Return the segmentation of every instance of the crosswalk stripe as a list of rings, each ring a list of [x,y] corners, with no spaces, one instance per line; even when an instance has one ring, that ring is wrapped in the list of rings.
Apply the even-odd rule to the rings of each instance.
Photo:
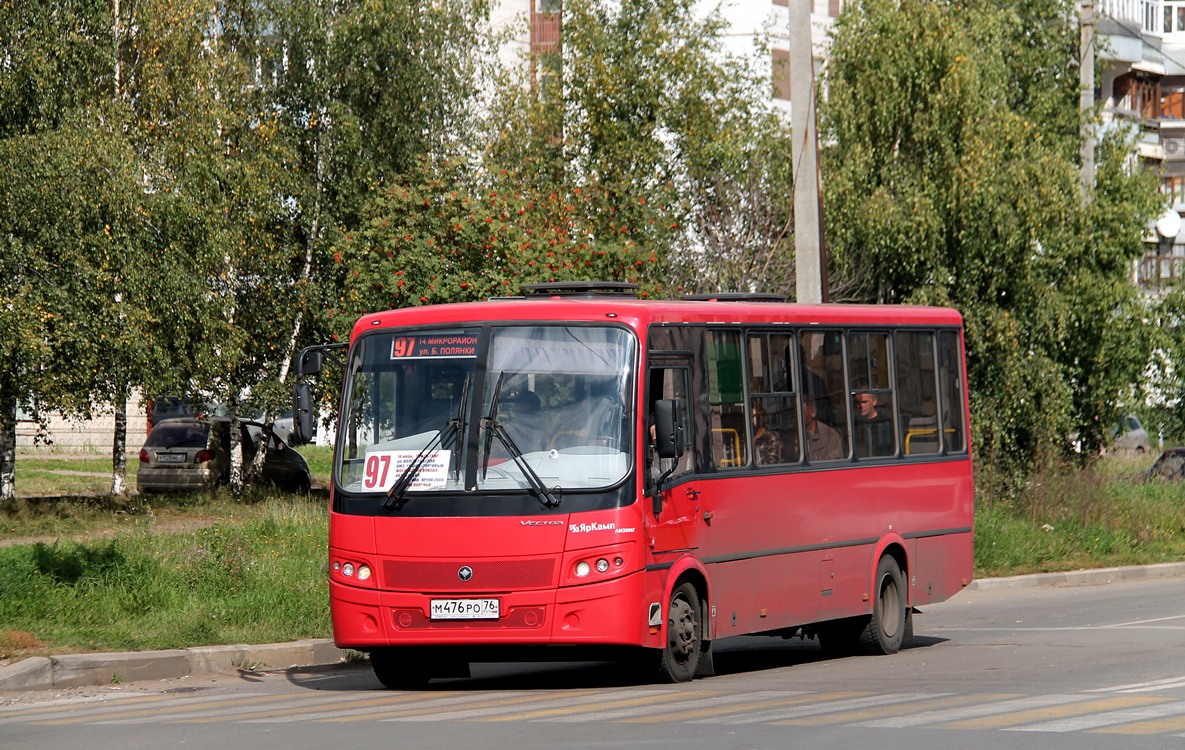
[[[1133,696],[1081,701],[1055,706],[1036,708],[960,721],[950,722],[939,725],[945,728],[970,729],[995,729],[1024,724],[1049,721],[1053,719],[1127,707],[1134,707],[1167,700],[1163,698]]]
[[[469,693],[459,696],[444,698],[434,696],[432,700],[421,702],[403,709],[353,716],[331,717],[320,721],[335,723],[343,723],[359,721],[391,720],[396,721],[424,715],[439,716],[438,709],[453,706],[466,706],[473,708],[488,706],[506,705],[511,706],[529,702],[546,701],[548,693],[544,691],[516,692],[497,693],[495,698],[488,693]],[[577,695],[588,695],[594,691],[583,691]]]
[[[657,695],[666,696],[676,692],[672,690],[662,691],[642,690],[620,692],[611,696],[600,696],[585,694],[559,700],[543,701],[547,708],[559,708],[567,706],[575,706],[582,710],[595,711],[599,704],[613,699],[621,700],[633,697],[653,696]],[[467,709],[440,714],[423,714],[397,719],[386,719],[390,721],[398,720],[422,722],[449,721],[482,718],[516,712],[519,706],[493,704],[492,706]]]
[[[784,706],[811,700],[817,700],[820,696],[849,697],[864,694],[855,693],[809,694],[801,691],[759,691],[710,700],[707,707],[693,706],[693,710],[685,710],[643,715],[638,712],[617,712],[621,717],[610,715],[609,720],[620,718],[627,723],[645,724],[650,723],[663,723],[705,718],[716,715]],[[693,703],[698,704],[702,702],[679,702],[676,707],[686,709]],[[583,720],[591,720],[596,717],[589,717]],[[760,696],[771,696],[764,700]]]
[[[1026,731],[1069,732],[1091,730],[1121,724],[1131,724],[1141,720],[1163,719],[1168,716],[1179,716],[1185,713],[1185,701],[1174,701],[1094,714],[1092,715],[1058,720],[1032,725],[1008,728],[1007,731]]]
[[[249,696],[236,695],[216,696],[206,696],[184,699],[180,699],[124,710],[94,711],[79,715],[77,711],[70,712],[69,716],[48,720],[44,717],[35,723],[48,726],[103,722],[118,719],[135,719],[141,717],[167,717],[185,715],[185,712],[200,708],[267,702],[276,702],[284,697],[270,694],[253,694]]]
[[[900,715],[903,710],[912,714],[918,711],[933,710],[966,705],[979,702],[982,697],[974,695],[949,695],[937,694],[906,704],[893,704],[873,707],[865,709],[851,710],[772,722],[773,725],[794,726],[818,726],[860,722],[883,717]]]
[[[1016,694],[979,695],[980,703],[966,707],[927,711],[920,713],[862,722],[861,726],[875,728],[906,728],[939,723],[1043,706],[1056,705],[1086,700],[1085,696],[1066,695],[1024,696]]]
[[[484,718],[480,720],[494,722],[504,722],[528,720],[538,720],[561,717],[568,717],[584,713],[598,721],[611,720],[614,713],[626,713],[633,710],[649,712],[656,703],[670,704],[674,699],[682,706],[685,702],[677,698],[672,698],[670,693],[664,692],[635,697],[590,704],[587,700],[574,705],[556,707],[549,704],[549,707],[521,713],[514,713]],[[624,711],[614,711],[605,709],[627,709]],[[708,698],[702,700],[716,700],[716,698]]]
[[[824,713],[911,701],[926,696],[922,694],[882,694],[850,699],[830,700],[824,702],[814,701],[807,705],[794,706],[718,718],[693,720],[693,723],[708,723],[728,725],[775,722],[781,720]]]

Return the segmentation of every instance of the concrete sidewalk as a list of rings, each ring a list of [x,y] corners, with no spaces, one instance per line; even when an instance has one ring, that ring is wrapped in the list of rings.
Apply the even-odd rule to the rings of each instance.
[[[27,658],[0,668],[0,692],[46,690],[104,685],[119,683],[232,673],[236,670],[271,670],[339,664],[346,659],[345,653],[327,639],[312,639],[279,644],[207,646],[170,650],[116,653],[90,653]],[[979,590],[1007,588],[1093,585],[1164,578],[1185,577],[1185,562],[1051,573],[972,581],[968,589]]]

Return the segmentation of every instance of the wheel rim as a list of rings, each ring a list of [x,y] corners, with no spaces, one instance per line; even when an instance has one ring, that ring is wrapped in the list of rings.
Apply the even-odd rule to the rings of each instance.
[[[680,663],[687,663],[696,647],[697,631],[694,614],[690,605],[686,599],[679,597],[672,601],[669,610],[668,637],[668,649],[672,656]]]
[[[882,629],[886,636],[890,638],[895,637],[901,625],[901,615],[902,609],[900,595],[894,577],[886,574],[882,580],[880,591],[880,607],[881,615],[880,620]]]

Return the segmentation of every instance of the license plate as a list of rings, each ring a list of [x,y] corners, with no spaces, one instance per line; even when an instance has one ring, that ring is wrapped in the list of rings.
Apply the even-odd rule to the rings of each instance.
[[[434,620],[497,619],[500,615],[500,601],[494,597],[486,599],[434,599],[430,601],[430,617]]]
[[[181,464],[186,462],[187,454],[179,453],[157,453],[157,463]]]

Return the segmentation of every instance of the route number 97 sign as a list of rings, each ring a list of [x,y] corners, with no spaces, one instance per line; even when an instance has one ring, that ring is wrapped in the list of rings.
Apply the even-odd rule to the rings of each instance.
[[[387,491],[393,486],[403,472],[415,459],[420,451],[376,451],[366,453],[362,482],[363,491]],[[424,461],[409,487],[410,491],[445,487],[452,450],[438,450],[430,453]]]

